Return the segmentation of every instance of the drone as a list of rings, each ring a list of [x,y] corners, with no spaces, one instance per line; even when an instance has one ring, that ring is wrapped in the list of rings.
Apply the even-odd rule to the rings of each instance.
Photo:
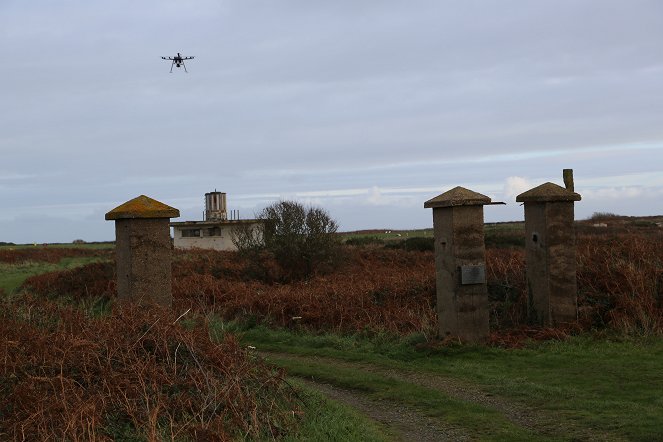
[[[195,58],[193,56],[189,57],[183,57],[178,51],[177,56],[173,57],[161,57],[162,59],[167,60],[171,60],[172,62],[171,66],[170,73],[172,73],[173,66],[180,68],[180,67],[184,67],[185,72],[189,73],[188,72],[185,65],[184,60],[190,60]]]

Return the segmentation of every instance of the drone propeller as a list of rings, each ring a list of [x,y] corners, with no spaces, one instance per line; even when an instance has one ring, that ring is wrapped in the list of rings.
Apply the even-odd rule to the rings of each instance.
[[[170,72],[172,73],[172,69],[176,64],[179,69],[180,65],[184,68],[185,72],[189,73],[188,72],[184,63],[184,60],[189,60],[194,59],[194,56],[187,57],[183,57],[178,53],[178,57],[166,57],[162,56],[161,58],[165,60],[169,60],[172,61]]]

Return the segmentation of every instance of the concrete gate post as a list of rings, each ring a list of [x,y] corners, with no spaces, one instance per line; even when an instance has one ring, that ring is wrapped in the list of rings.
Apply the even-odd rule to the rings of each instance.
[[[424,207],[433,209],[433,223],[434,227],[437,305],[440,337],[455,336],[466,342],[477,342],[487,339],[489,332],[489,312],[486,280],[483,205],[492,204],[489,197],[459,186],[425,202]]]
[[[581,196],[573,191],[573,180],[567,169],[564,174],[567,189],[549,182],[536,187],[517,196],[516,201],[524,203],[526,240],[526,273],[528,285],[528,309],[530,318],[533,322],[546,326],[553,326],[576,321],[577,315],[576,249],[574,219],[574,202],[581,200]]]
[[[171,269],[172,256],[170,235],[169,218],[180,216],[179,210],[148,197],[141,195],[113,209],[105,215],[105,220],[115,220],[117,284],[118,298],[142,304],[153,303],[168,307],[172,306]]]

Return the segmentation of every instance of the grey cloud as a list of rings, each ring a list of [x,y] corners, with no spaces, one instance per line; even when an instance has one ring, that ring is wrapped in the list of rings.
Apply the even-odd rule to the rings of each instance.
[[[663,111],[659,98],[663,93],[663,4],[657,1],[568,0],[541,2],[507,0],[457,1],[259,1],[61,2],[8,0],[0,4],[0,48],[7,63],[3,69],[0,144],[0,171],[31,179],[0,180],[0,203],[7,211],[30,205],[92,204],[96,201],[115,201],[145,193],[167,198],[194,198],[216,186],[232,195],[289,195],[352,188],[427,188],[457,184],[494,187],[512,175],[534,179],[557,175],[562,167],[575,167],[580,177],[603,179],[601,186],[624,173],[662,173]],[[347,208],[356,203],[326,200],[343,215],[342,224],[370,226],[375,221]],[[170,66],[159,57],[179,51],[197,57],[188,65],[191,73],[168,73]],[[394,219],[406,220],[404,200],[397,200]],[[637,143],[655,146],[645,150],[632,147]]]

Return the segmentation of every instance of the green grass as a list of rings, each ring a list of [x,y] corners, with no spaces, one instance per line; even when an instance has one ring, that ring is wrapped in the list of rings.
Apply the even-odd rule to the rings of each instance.
[[[417,350],[413,344],[423,339],[417,336],[402,339],[386,336],[356,336],[314,335],[283,330],[271,330],[261,327],[244,330],[234,327],[243,341],[261,350],[325,356],[351,361],[361,361],[388,368],[428,372],[474,384],[485,391],[555,416],[559,423],[583,437],[588,434],[605,433],[616,439],[641,440],[663,440],[663,338],[623,340],[588,336],[577,337],[561,342],[533,343],[523,349],[506,349],[477,346],[454,346],[437,349]],[[320,367],[298,367],[286,362],[280,362],[303,375],[309,369],[328,381],[371,391],[383,390],[395,397],[405,394],[398,386],[382,387],[378,382],[352,373],[336,373],[337,368],[325,374]]]
[[[0,244],[0,250],[7,249],[17,249],[40,248],[69,248],[92,249],[112,249],[116,246],[114,242],[105,242],[101,243],[86,243],[82,244],[64,243],[56,243],[48,244],[45,246],[42,244]]]
[[[433,229],[420,229],[418,230],[391,230],[389,234],[384,230],[379,231],[375,230],[371,231],[347,232],[339,234],[343,242],[351,241],[349,242],[358,245],[367,245],[371,243],[386,243],[388,244],[401,242],[413,238],[434,238]],[[487,246],[499,248],[508,247],[524,247],[525,242],[524,237],[525,230],[524,226],[524,222],[503,222],[501,223],[488,223],[484,225],[484,233]]]
[[[269,357],[269,361],[287,369],[290,374],[329,382],[339,386],[368,392],[375,399],[399,402],[418,408],[425,414],[439,419],[452,426],[467,429],[472,435],[483,439],[521,441],[539,440],[537,435],[515,426],[497,411],[478,405],[454,399],[440,392],[372,373],[363,372],[322,363],[295,361],[287,358]]]
[[[383,230],[363,231],[355,232],[347,232],[339,233],[339,235],[343,241],[353,238],[374,238],[385,241],[394,240],[401,240],[414,237],[433,237],[433,228],[428,229],[408,230],[391,230],[387,229]]]
[[[295,378],[289,381],[299,390],[305,411],[299,427],[295,433],[284,438],[284,442],[315,441],[347,441],[386,442],[390,439],[386,431],[377,424],[369,420],[353,409],[337,402],[326,399],[322,394],[307,388],[296,380]]]
[[[38,262],[28,262],[17,264],[12,264],[0,263],[0,288],[4,290],[7,294],[13,293],[28,277],[53,271],[75,268],[89,263],[99,261],[99,257],[71,257],[63,258],[58,264]]]

